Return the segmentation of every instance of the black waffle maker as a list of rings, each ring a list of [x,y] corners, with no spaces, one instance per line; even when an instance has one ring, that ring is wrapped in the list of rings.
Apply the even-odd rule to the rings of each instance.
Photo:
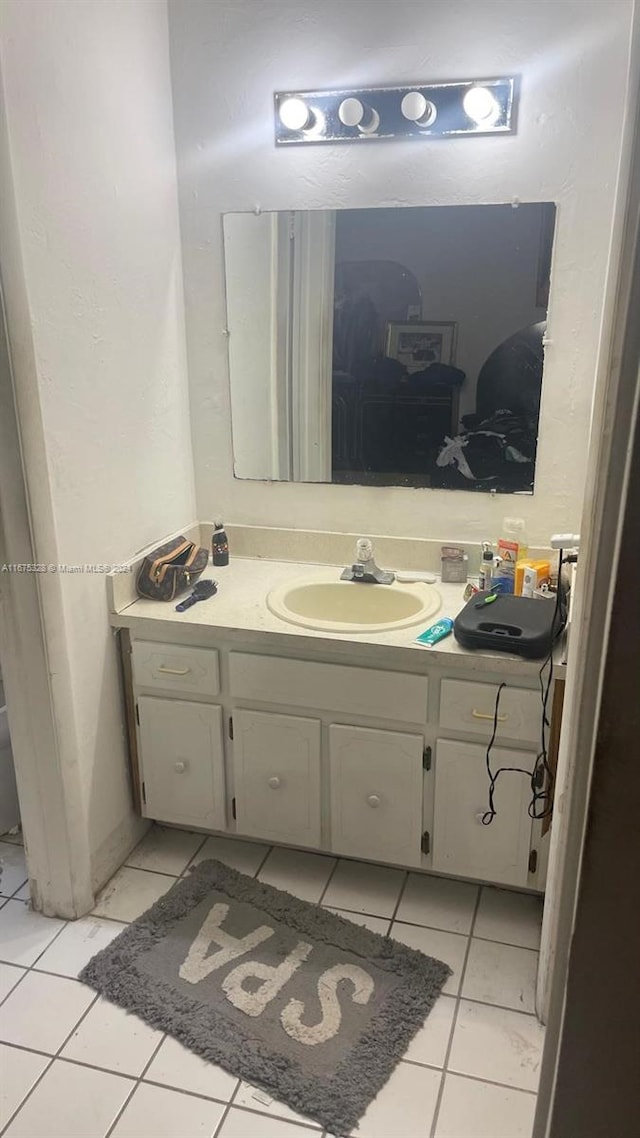
[[[529,598],[505,594],[490,594],[476,593],[467,603],[455,619],[454,634],[457,641],[465,648],[514,653],[532,659],[545,657],[564,626],[565,620],[565,604],[556,605],[556,600]]]

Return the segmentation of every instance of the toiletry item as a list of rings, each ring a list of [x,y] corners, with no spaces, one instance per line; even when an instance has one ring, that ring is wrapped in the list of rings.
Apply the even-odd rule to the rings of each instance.
[[[471,582],[468,582],[465,587],[463,594],[463,598],[466,603],[469,599],[480,592],[479,588]]]
[[[419,582],[433,584],[438,580],[436,574],[428,571],[423,572],[417,571],[397,571],[395,575],[397,583],[415,583]]]
[[[441,546],[441,578],[443,583],[461,583],[467,581],[467,566],[468,558],[463,548],[455,546]]]
[[[197,583],[190,595],[176,606],[176,611],[181,612],[185,611],[200,601],[206,600],[217,593],[217,582],[212,580],[202,580]]]
[[[528,551],[525,530],[525,524],[523,519],[506,517],[503,520],[502,535],[497,542],[498,554],[502,559],[498,578],[503,593],[514,593],[516,584],[516,566],[518,561],[526,560]]]
[[[479,588],[481,592],[489,592],[492,586],[492,579],[494,567],[494,555],[491,543],[485,541],[482,544],[482,554],[479,575]]]
[[[534,596],[535,592],[544,584],[549,584],[550,574],[550,565],[549,561],[538,560],[529,563],[525,566],[523,574],[522,596],[530,597]]]
[[[223,527],[223,522],[215,522],[214,531],[212,538],[212,562],[214,566],[226,566],[229,562],[229,548],[227,535]]]
[[[519,596],[522,595],[522,588],[524,573],[525,569],[533,563],[524,559],[519,559],[516,564],[514,588],[514,593]]]
[[[416,643],[427,646],[432,646],[451,634],[454,624],[453,618],[443,617],[439,621],[419,635],[416,639]]]
[[[499,593],[488,593],[480,600],[475,603],[475,608],[478,609],[483,608],[488,605],[495,602],[498,598]]]

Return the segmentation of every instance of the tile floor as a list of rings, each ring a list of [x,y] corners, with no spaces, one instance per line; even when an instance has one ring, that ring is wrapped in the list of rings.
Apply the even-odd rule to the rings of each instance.
[[[102,892],[92,915],[73,923],[43,917],[28,910],[23,850],[15,844],[0,841],[0,1002],[0,1133],[8,1138],[300,1138],[321,1133],[316,1124],[191,1053],[176,1042],[100,998],[75,978],[88,959],[165,892],[190,865],[212,855],[240,870],[449,962],[453,972],[442,996],[388,1082],[361,1121],[357,1138],[530,1138],[544,1032],[532,1013],[542,905],[536,897],[413,874],[393,869],[155,826]]]

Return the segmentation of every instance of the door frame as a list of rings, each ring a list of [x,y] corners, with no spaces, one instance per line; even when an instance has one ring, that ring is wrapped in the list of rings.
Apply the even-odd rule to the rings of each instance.
[[[560,745],[548,879],[549,884],[544,913],[537,1001],[538,1012],[547,1026],[533,1138],[548,1138],[552,1133],[552,1108],[557,1079],[571,951],[582,872],[603,683],[633,453],[634,434],[640,401],[640,325],[636,317],[640,307],[640,61],[637,56],[630,78],[627,120],[619,176],[619,207],[612,237],[612,273],[603,316],[603,328],[610,330],[601,359],[595,395],[590,452],[582,522],[580,562],[572,626],[575,656],[570,647],[563,729]],[[633,42],[640,41],[640,20],[636,21]]]
[[[62,767],[44,629],[40,573],[12,571],[0,571],[0,652],[20,810],[25,841],[32,905],[46,914],[74,918],[91,908],[93,901],[88,850],[78,783],[72,771],[67,779]],[[25,476],[2,285],[0,277],[0,565],[36,565],[28,493]]]

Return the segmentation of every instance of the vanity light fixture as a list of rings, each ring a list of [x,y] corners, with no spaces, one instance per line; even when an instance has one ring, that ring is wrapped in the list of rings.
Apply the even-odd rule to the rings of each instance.
[[[278,111],[279,119],[286,130],[298,132],[307,130],[314,122],[313,113],[303,98],[295,97],[286,98],[279,104]]]
[[[429,139],[494,134],[516,133],[517,85],[516,77],[497,78],[423,84],[401,87],[366,88],[347,91],[275,92],[275,145],[405,138]]]
[[[372,134],[378,131],[380,118],[376,110],[354,97],[348,97],[341,102],[338,109],[338,118],[343,125],[349,127],[356,127],[361,133]]]
[[[419,91],[410,91],[403,98],[401,104],[401,112],[406,119],[420,126],[431,126],[437,116],[437,109],[434,103],[429,100]]]
[[[472,86],[463,97],[463,107],[466,113],[477,125],[490,124],[496,121],[500,114],[500,106],[492,93],[486,86]]]

